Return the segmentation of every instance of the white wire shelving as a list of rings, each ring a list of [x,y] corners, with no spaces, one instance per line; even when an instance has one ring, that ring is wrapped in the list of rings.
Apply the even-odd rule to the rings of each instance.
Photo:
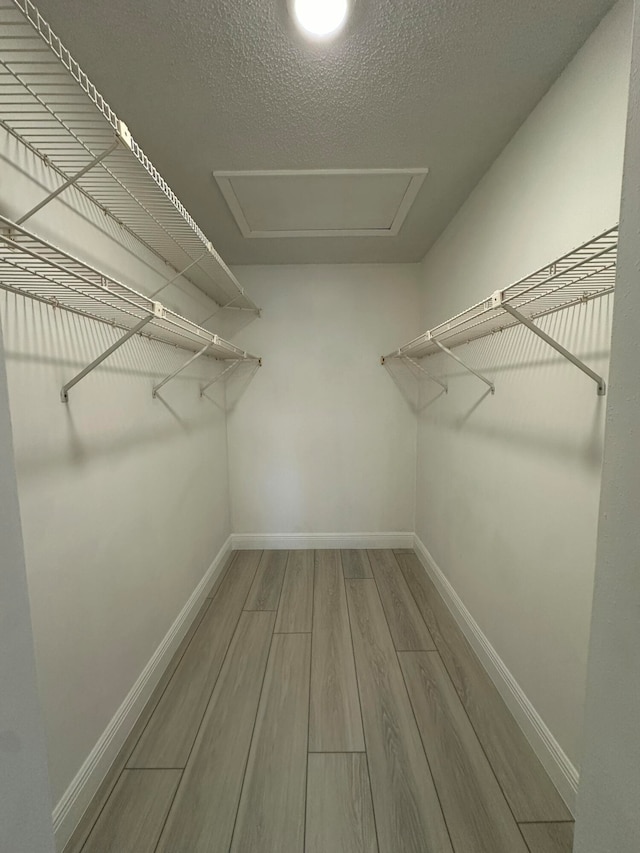
[[[617,225],[543,268],[502,290],[497,290],[489,297],[433,328],[381,359],[383,364],[389,359],[402,359],[417,368],[447,389],[446,385],[431,375],[416,360],[444,351],[495,391],[493,383],[467,365],[451,349],[520,324],[524,325],[596,382],[598,395],[606,394],[605,380],[537,326],[534,321],[548,315],[572,306],[581,304],[613,292],[615,284],[618,236]]]
[[[19,217],[16,224],[25,222],[53,198],[73,186],[168,264],[167,285],[182,275],[223,307],[260,312],[207,238],[144,153],[125,125],[106,102],[30,0],[0,0],[0,125],[45,162],[56,174],[60,182],[57,188],[33,208]]]
[[[36,235],[25,227],[0,215],[0,288],[109,325],[125,332],[116,342],[64,386],[61,393],[62,402],[67,402],[69,390],[136,333],[190,351],[194,354],[177,370],[154,386],[153,395],[197,358],[204,355],[232,363],[253,362],[260,365],[261,359],[237,347],[164,306],[159,302],[143,295]],[[213,382],[223,377],[221,373]]]

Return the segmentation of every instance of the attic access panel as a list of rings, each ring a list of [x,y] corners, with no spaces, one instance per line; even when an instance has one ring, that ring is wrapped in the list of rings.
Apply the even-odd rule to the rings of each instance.
[[[426,168],[408,169],[380,169],[291,171],[213,172],[214,176],[243,236],[247,238],[344,237],[392,237],[398,234],[428,173]]]

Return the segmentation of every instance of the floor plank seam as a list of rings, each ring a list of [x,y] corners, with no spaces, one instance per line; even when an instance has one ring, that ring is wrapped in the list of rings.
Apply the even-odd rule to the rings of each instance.
[[[232,848],[236,830],[239,811],[245,784],[248,765],[256,729],[257,720],[260,707],[265,680],[273,645],[274,632],[272,630],[269,648],[262,677],[262,681],[255,712],[251,736],[248,747],[242,777],[242,782],[239,793],[233,827],[230,837],[229,850]]]
[[[184,768],[181,773],[181,776],[172,798],[171,802],[167,810],[164,821],[161,828],[156,844],[154,847],[154,853],[156,853],[173,807],[177,797],[178,791],[182,783],[184,776]]]
[[[492,763],[489,758],[484,745],[474,725],[464,700],[460,696],[460,702],[465,715],[468,720],[472,730],[499,788],[515,823],[524,841],[525,847],[529,847],[521,830],[508,798]],[[430,632],[435,646],[436,646],[435,652],[438,656],[441,663],[455,693],[459,696],[458,692],[448,667],[440,650],[435,636],[440,634],[439,630],[436,632]],[[422,612],[409,584],[407,584],[410,593],[414,599],[417,607]],[[397,561],[399,569],[404,576],[399,561]],[[443,604],[446,606],[446,602],[442,599]],[[436,594],[440,594],[436,589]]]
[[[448,668],[439,646],[436,636],[441,636],[439,631],[434,632],[430,631],[437,653],[454,691],[459,696],[462,708],[491,771],[499,788],[526,847],[529,847],[520,826],[506,792],[490,759],[483,742],[472,720],[468,710],[467,705],[456,689],[455,683]],[[409,591],[413,598],[420,612],[422,613],[417,600],[409,584],[407,584]],[[446,603],[437,589],[436,593],[440,598],[446,608]],[[404,576],[399,561],[397,561],[399,569]],[[444,637],[441,643],[445,643]],[[452,654],[455,660],[455,655]]]
[[[349,598],[347,595],[346,584],[347,579],[345,578],[341,553],[339,557],[342,570],[342,580],[347,608],[347,614],[349,629],[349,633],[356,677],[356,686],[361,722],[366,761],[367,773],[371,800],[371,804],[377,848],[380,852],[380,844],[377,821],[375,805],[373,797],[373,789],[369,764],[368,752],[365,728],[364,723],[364,717],[362,711],[362,703],[360,687],[360,680],[358,674],[358,666],[355,653]]]
[[[243,610],[241,609],[238,613],[237,619],[226,650],[221,662],[219,670],[204,708],[202,716],[195,732],[195,736],[185,763],[185,769],[188,764],[191,757],[210,704],[221,674],[224,668],[235,639]],[[253,577],[255,579],[255,572]]]
[[[196,744],[198,737],[211,702],[211,698],[214,693],[222,671],[229,655],[229,650],[233,646],[233,641],[236,635],[242,614],[242,610],[240,610],[226,649],[221,662],[220,667],[213,683],[209,697],[206,702],[196,730],[194,739],[184,764],[183,772],[189,762],[193,749]]]
[[[128,766],[130,761],[149,725],[156,710],[169,687],[181,663],[188,651],[203,620],[211,605],[213,599],[206,599],[209,603],[203,606],[199,614],[200,617],[191,637],[179,659],[174,669],[172,674],[158,698],[158,702],[155,702],[152,710],[135,743],[129,752],[125,761],[124,769],[135,769]],[[146,711],[146,707],[143,712]]]
[[[529,847],[523,834],[503,785],[502,785],[483,743],[474,725],[465,703],[460,696],[460,702],[464,712],[484,756],[500,790],[515,823],[524,841],[525,847]],[[439,658],[455,693],[459,695],[450,673],[442,656],[438,650]]]
[[[204,711],[199,724],[196,730],[194,739],[185,762],[184,768],[181,769],[181,776],[175,791],[156,844],[154,850],[157,851],[159,845],[181,785],[184,778],[184,773],[193,753],[201,729],[211,702],[218,681],[223,670],[237,633],[240,620],[243,611],[240,610],[226,650],[221,663],[219,670],[205,706]],[[253,577],[255,578],[255,572]]]
[[[189,641],[180,655],[173,672],[171,676],[162,690],[159,694],[150,711],[149,716],[138,737],[132,747],[128,752],[120,771],[116,776],[106,795],[103,803],[91,825],[84,840],[78,849],[78,853],[83,853],[90,837],[98,821],[101,816],[125,770],[134,769],[128,767],[128,763],[139,741],[146,729],[156,708],[160,702],[170,683],[175,672],[178,668],[192,641],[194,636],[211,603],[211,599],[206,598],[191,625],[189,629],[193,628],[193,634]],[[154,697],[152,695],[140,714],[139,719],[149,710],[148,706]],[[122,756],[119,752],[111,766],[112,768]],[[165,671],[165,673],[173,663],[173,657]],[[105,776],[105,780],[111,770],[110,767]],[[65,845],[64,853],[68,850],[68,845]],[[99,795],[99,790],[97,791],[95,796]],[[91,807],[90,803],[86,811]],[[164,676],[164,672],[159,680]],[[72,848],[69,848],[71,853]],[[72,838],[68,840],[71,842]]]
[[[365,754],[366,750],[308,750],[309,755],[313,755],[317,754],[320,755],[358,755]]]
[[[374,828],[376,840],[376,850],[380,853],[380,843],[379,841],[377,824],[373,799],[373,794],[371,784],[371,775],[369,763],[369,756],[365,749],[364,755],[367,773],[367,777],[369,784],[369,794],[371,802],[371,810],[374,824]]]
[[[437,798],[440,811],[453,853],[455,853],[455,848],[447,819],[442,803],[440,795],[423,740],[421,730],[417,720],[416,714],[406,680],[404,671],[401,665],[397,650],[392,637],[392,643],[398,667],[407,696],[418,735],[422,748],[427,766],[433,785],[434,790]],[[374,583],[381,603],[382,611],[390,636],[392,636],[388,618],[382,602],[382,598],[378,584],[374,573]],[[398,571],[402,574],[400,566],[398,563]],[[418,607],[418,611],[422,617],[421,612]]]
[[[546,825],[565,824],[575,824],[575,820],[568,820],[521,820],[516,822],[520,825],[535,825],[542,824]]]
[[[311,630],[310,634],[308,694],[307,735],[307,743],[306,764],[304,805],[303,816],[304,823],[303,832],[303,850],[306,850],[307,844],[307,823],[308,801],[309,756],[311,708],[311,684],[313,660],[313,636],[314,620],[315,598],[315,584],[317,568],[317,550],[314,550],[313,557],[313,562],[311,608]]]
[[[312,631],[274,631],[273,633],[276,635],[288,635],[286,636],[295,635],[312,635]],[[272,611],[252,611],[255,612],[274,612]],[[243,612],[248,612],[247,610]]]
[[[93,832],[109,801],[115,789],[123,774],[127,768],[125,765],[121,770],[109,794],[105,799],[105,801],[100,809],[96,818],[93,822],[89,831],[80,849],[79,853],[83,853],[85,850]]]

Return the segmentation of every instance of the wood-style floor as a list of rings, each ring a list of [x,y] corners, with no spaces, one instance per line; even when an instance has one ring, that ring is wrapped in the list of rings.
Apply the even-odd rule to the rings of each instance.
[[[391,853],[571,853],[573,819],[415,555],[408,551],[322,551],[237,552],[206,602],[105,783],[66,849],[67,853]]]

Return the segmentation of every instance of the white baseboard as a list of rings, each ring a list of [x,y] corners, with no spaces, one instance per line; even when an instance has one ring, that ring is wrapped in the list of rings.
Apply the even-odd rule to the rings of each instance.
[[[261,550],[282,549],[289,550],[322,549],[379,548],[414,548],[414,534],[407,532],[383,532],[381,533],[345,533],[293,534],[232,534],[233,550]]]
[[[418,557],[442,596],[449,609],[489,675],[568,807],[574,814],[579,780],[579,773],[559,744],[491,643],[471,615],[451,584],[417,535],[414,538],[414,546]]]
[[[188,600],[105,730],[79,770],[53,811],[53,819],[57,849],[62,850],[98,789],[132,729],[200,608],[232,549],[232,538],[230,535]]]

